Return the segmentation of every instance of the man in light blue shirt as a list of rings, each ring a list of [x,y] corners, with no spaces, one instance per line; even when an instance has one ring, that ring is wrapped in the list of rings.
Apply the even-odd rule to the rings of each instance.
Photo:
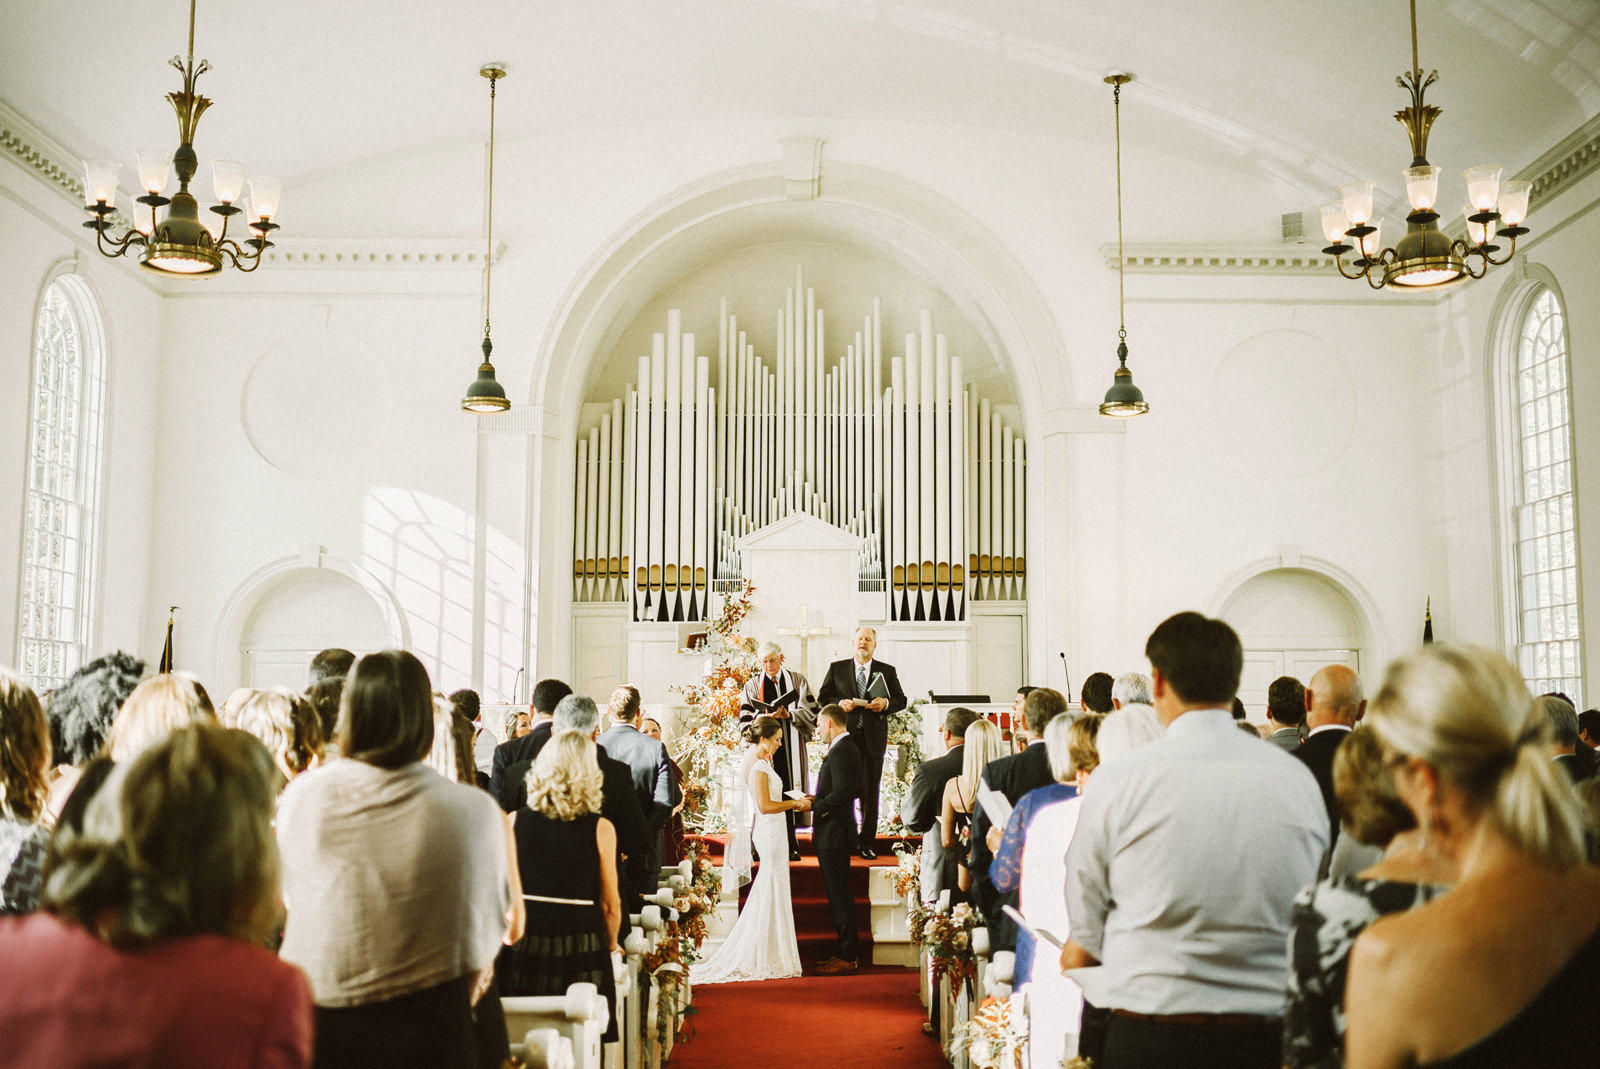
[[[1314,880],[1330,834],[1320,792],[1306,767],[1279,748],[1237,730],[1230,711],[1244,661],[1238,637],[1227,624],[1189,611],[1163,621],[1147,642],[1155,710],[1168,731],[1164,737],[1102,763],[1086,787],[1080,820],[1067,857],[1067,900],[1073,935],[1061,958],[1064,968],[1104,963],[1105,997],[1111,1015],[1097,1069],[1142,1069],[1181,1065],[1195,1069],[1275,1069],[1279,1066],[1290,916],[1295,893]]]

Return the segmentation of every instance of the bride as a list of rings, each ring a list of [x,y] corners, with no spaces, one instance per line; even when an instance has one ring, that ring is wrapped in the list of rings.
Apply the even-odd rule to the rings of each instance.
[[[735,875],[741,885],[751,879],[751,842],[762,863],[741,913],[723,945],[707,960],[691,967],[691,982],[698,984],[774,979],[800,976],[801,970],[791,900],[785,811],[809,811],[810,799],[790,800],[783,798],[781,782],[770,760],[783,739],[781,721],[764,715],[746,726],[743,738],[752,745],[744,760],[741,779],[746,791],[733,804],[729,822],[730,838],[723,876]]]

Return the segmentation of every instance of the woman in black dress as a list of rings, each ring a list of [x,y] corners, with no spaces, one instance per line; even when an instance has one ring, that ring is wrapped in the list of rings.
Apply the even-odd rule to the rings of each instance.
[[[621,909],[616,866],[616,836],[613,824],[601,816],[602,778],[593,741],[581,733],[568,731],[553,735],[541,750],[527,776],[527,804],[514,815],[517,861],[528,912],[524,936],[502,952],[497,968],[500,991],[505,996],[563,995],[574,982],[594,983],[612,1010],[605,1041],[617,1040],[612,954],[617,951]]]

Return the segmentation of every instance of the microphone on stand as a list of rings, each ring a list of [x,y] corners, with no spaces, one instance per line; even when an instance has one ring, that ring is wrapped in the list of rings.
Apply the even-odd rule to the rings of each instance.
[[[1067,693],[1070,694],[1071,690],[1070,681],[1070,673],[1064,651],[1058,652],[1063,664],[1065,683]]]
[[[526,667],[519,667],[514,678],[513,689],[511,700],[511,704],[517,704],[519,700],[520,683],[520,679]]]

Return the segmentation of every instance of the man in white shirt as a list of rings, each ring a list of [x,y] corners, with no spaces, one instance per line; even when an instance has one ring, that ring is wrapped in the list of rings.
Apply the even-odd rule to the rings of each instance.
[[[1168,732],[1160,739],[1101,763],[1087,785],[1079,823],[1067,856],[1066,894],[1073,935],[1062,955],[1063,968],[1103,964],[1110,1020],[1096,1069],[1277,1069],[1280,1064],[1287,938],[1294,895],[1314,879],[1328,839],[1326,817],[1315,781],[1299,761],[1237,730],[1230,711],[1244,661],[1238,637],[1227,624],[1190,611],[1163,621],[1147,642],[1155,710]]]

